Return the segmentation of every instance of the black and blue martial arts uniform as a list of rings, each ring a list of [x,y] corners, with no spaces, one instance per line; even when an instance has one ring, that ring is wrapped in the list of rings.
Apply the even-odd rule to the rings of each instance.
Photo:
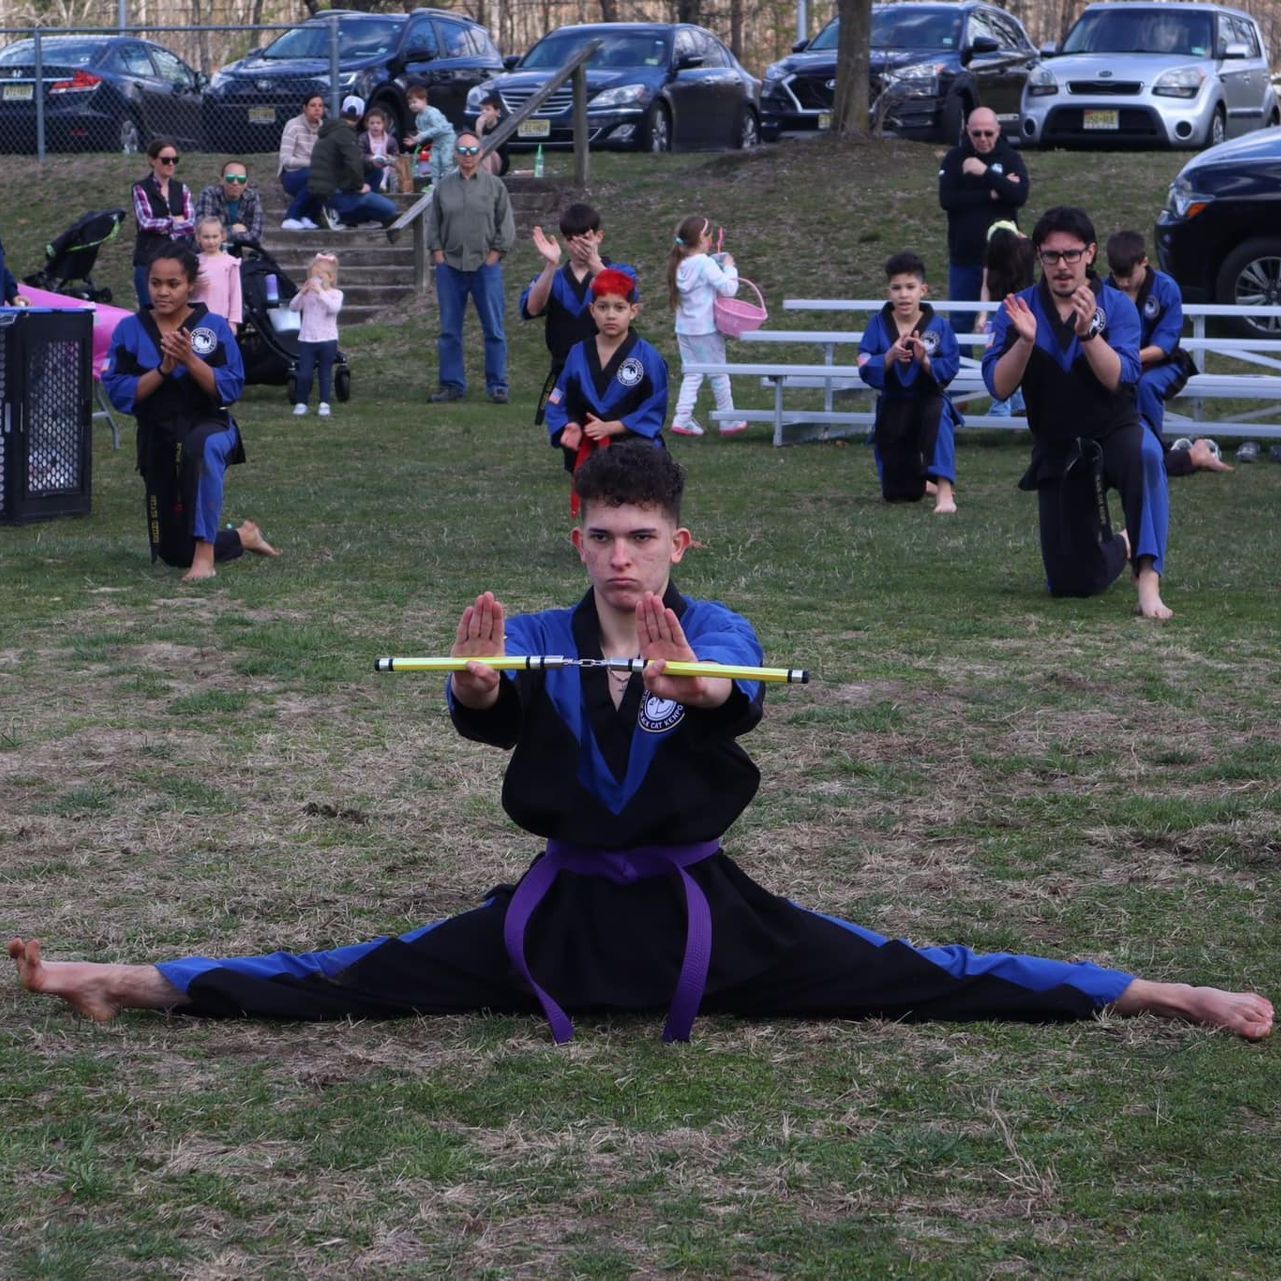
[[[1163,453],[1157,437],[1140,422],[1134,394],[1139,375],[1140,326],[1137,310],[1126,295],[1092,276],[1089,283],[1096,296],[1095,333],[1117,353],[1121,363],[1120,382],[1114,391],[1105,387],[1093,373],[1071,317],[1063,321],[1045,280],[1019,294],[1037,318],[1036,341],[1021,382],[1033,444],[1032,461],[1019,486],[1039,494],[1041,549],[1049,590],[1054,595],[1089,596],[1105,591],[1126,565],[1125,540],[1111,529],[1104,492],[1110,486],[1120,493],[1135,571],[1140,557],[1150,557],[1158,575],[1163,572],[1168,530],[1168,493]],[[1003,306],[996,311],[982,363],[984,382],[993,396],[996,364],[1019,338]]]
[[[555,272],[545,308],[539,315],[545,320],[544,331],[545,341],[551,357],[551,367],[544,384],[536,410],[535,425],[543,425],[547,401],[558,381],[570,352],[577,343],[594,337],[597,330],[591,311],[592,295],[590,286],[594,276],[589,271],[581,280],[574,275],[572,262],[567,262]],[[538,279],[536,275],[521,294],[519,306],[521,318],[525,320],[535,319],[528,309],[530,295]],[[635,268],[622,264],[614,264],[606,257],[601,258],[604,267],[622,271],[635,279]]]
[[[148,398],[137,400],[139,378],[161,365],[160,336],[148,306],[121,321],[113,334],[110,355],[101,380],[114,407],[137,418],[137,467],[145,483],[147,519],[152,558],[183,569],[192,565],[196,541],[213,543],[215,561],[232,560],[243,552],[238,533],[220,527],[226,469],[245,459],[239,428],[227,408],[240,397],[245,380],[241,353],[226,321],[196,302],[184,326],[190,333],[194,353],[213,369],[216,395],[211,398],[180,364]]]
[[[883,497],[888,501],[918,501],[924,496],[926,479],[956,481],[955,429],[964,422],[944,390],[959,370],[961,352],[949,320],[925,304],[912,333],[921,340],[931,360],[928,373],[917,359],[908,364],[886,363],[885,355],[900,336],[892,304],[888,303],[868,323],[859,347],[860,373],[863,381],[879,391],[872,440]]]
[[[186,996],[179,1013],[309,1019],[544,1010],[559,1041],[572,1036],[571,1014],[669,1009],[666,1039],[686,1039],[698,1011],[754,1017],[1065,1020],[1086,1017],[1119,999],[1132,977],[1088,963],[1068,963],[1012,954],[978,955],[963,947],[917,948],[799,906],[760,887],[721,850],[721,836],[745,810],[759,786],[759,773],[737,740],[762,718],[763,686],[737,681],[727,702],[713,711],[688,708],[650,694],[634,674],[615,708],[605,668],[505,672],[496,706],[478,713],[449,700],[455,726],[465,737],[511,751],[501,802],[514,823],[547,843],[516,886],[499,886],[474,910],[398,935],[328,951],[215,960],[199,957],[160,964],[159,971]],[[507,653],[602,658],[601,625],[591,591],[575,607],[506,620]],[[722,604],[686,598],[671,586],[665,596],[699,659],[742,665],[760,664],[761,648],[749,623]]]

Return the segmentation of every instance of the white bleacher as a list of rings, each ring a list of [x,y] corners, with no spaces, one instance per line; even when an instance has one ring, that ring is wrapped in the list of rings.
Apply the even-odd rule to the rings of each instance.
[[[757,378],[774,392],[772,408],[712,412],[713,421],[736,419],[771,423],[776,447],[795,439],[829,439],[867,432],[875,419],[870,398],[875,394],[860,378],[855,357],[862,330],[758,330],[737,340],[755,347],[810,345],[820,349],[823,363],[800,363],[768,360],[689,365],[690,372]],[[1165,423],[1167,435],[1215,435],[1230,438],[1281,439],[1281,340],[1206,336],[1206,320],[1211,317],[1261,316],[1277,321],[1281,332],[1281,307],[1250,308],[1184,304],[1184,316],[1192,322],[1193,336],[1182,340],[1198,368],[1180,394],[1180,403],[1187,403],[1190,415],[1169,404]],[[965,404],[988,397],[976,355],[962,356],[961,368],[947,390],[965,415],[967,429],[1026,430],[1026,419],[966,413]],[[783,310],[873,314],[881,310],[885,300],[790,299],[783,302]],[[1257,401],[1264,407],[1214,418],[1202,417],[1206,400]],[[822,409],[787,408],[786,392],[798,390],[822,391]],[[1228,358],[1259,372],[1205,372],[1207,354]],[[936,311],[973,313],[994,310],[994,304],[930,301]],[[868,396],[867,409],[836,409],[837,393],[859,393]],[[985,334],[958,334],[962,349],[980,350],[986,342]]]

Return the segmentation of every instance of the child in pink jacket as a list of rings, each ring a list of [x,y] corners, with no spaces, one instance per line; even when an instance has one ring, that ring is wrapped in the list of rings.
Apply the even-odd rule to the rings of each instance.
[[[223,251],[225,228],[219,219],[208,217],[199,220],[196,227],[199,267],[197,281],[190,296],[193,301],[203,302],[209,311],[226,319],[233,333],[237,333],[243,321],[243,310],[239,260]]]

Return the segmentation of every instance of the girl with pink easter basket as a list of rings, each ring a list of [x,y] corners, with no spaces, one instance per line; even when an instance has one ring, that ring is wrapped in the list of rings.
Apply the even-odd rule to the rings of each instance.
[[[704,375],[687,371],[691,364],[725,364],[725,339],[758,327],[766,317],[762,299],[760,307],[734,299],[740,281],[732,255],[724,253],[711,254],[713,239],[710,220],[698,215],[685,218],[677,227],[668,265],[669,300],[675,312],[676,336],[684,370],[670,431],[677,435],[701,436],[705,433],[693,415]],[[734,409],[729,376],[713,375],[710,380],[717,410],[731,414]],[[727,437],[746,431],[747,421],[722,418],[719,432]]]

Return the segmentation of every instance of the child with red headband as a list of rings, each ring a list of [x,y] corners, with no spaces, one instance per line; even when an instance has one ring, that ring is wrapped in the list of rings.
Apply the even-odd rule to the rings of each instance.
[[[545,410],[551,445],[563,449],[566,469],[573,473],[596,450],[619,438],[643,437],[663,447],[662,429],[667,410],[667,366],[661,354],[630,328],[639,312],[637,282],[632,271],[609,267],[593,277],[591,311],[597,333],[573,346]],[[577,515],[577,497],[571,500],[571,511]]]

